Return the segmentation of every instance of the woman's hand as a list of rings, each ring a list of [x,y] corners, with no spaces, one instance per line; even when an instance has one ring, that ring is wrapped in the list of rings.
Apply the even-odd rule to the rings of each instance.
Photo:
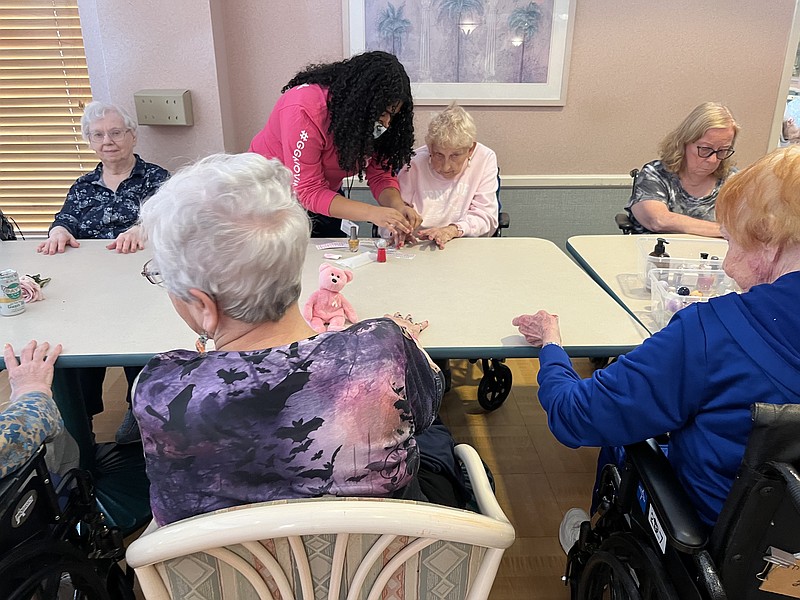
[[[411,206],[403,203],[402,207],[399,207],[399,212],[401,212],[408,222],[411,228],[412,232],[418,228],[421,224],[423,219],[421,215]]]
[[[45,342],[39,345],[34,339],[22,349],[18,363],[12,347],[9,343],[4,346],[4,357],[11,389],[11,402],[26,393],[33,392],[41,392],[52,395],[51,387],[55,362],[62,350],[61,343],[51,349],[49,343]]]
[[[74,247],[80,247],[80,243],[76,239],[67,229],[61,226],[56,226],[51,229],[48,234],[48,238],[37,247],[37,252],[47,255],[52,255],[56,253],[63,253],[67,246]]]
[[[512,320],[512,325],[517,326],[521,334],[525,337],[526,341],[534,346],[541,347],[545,344],[550,343],[555,343],[561,346],[561,338],[558,317],[543,310],[541,310],[533,315],[526,314],[518,316]]]
[[[410,314],[404,317],[398,312],[393,315],[385,314],[384,317],[392,320],[408,333],[413,339],[418,340],[419,336],[423,330],[427,328],[429,324],[427,320],[418,322],[414,322]]]
[[[418,239],[425,239],[433,241],[440,249],[444,249],[446,243],[458,236],[459,230],[455,225],[450,225],[446,227],[439,227],[423,229],[419,230],[418,235]]]
[[[135,225],[122,233],[112,242],[105,247],[108,249],[115,250],[119,253],[134,253],[145,248],[144,238],[141,226]]]
[[[393,235],[399,233],[406,234],[410,234],[412,230],[406,217],[399,211],[393,208],[378,206],[370,206],[369,221],[380,227],[383,227],[391,231]]]

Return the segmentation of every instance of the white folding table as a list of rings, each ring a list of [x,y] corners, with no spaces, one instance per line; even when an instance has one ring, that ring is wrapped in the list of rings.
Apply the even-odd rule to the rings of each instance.
[[[431,321],[420,339],[433,358],[505,358],[538,356],[538,350],[527,343],[510,322],[514,316],[543,309],[559,314],[565,350],[572,356],[606,356],[624,353],[639,345],[649,333],[550,241],[534,238],[460,238],[452,241],[442,251],[427,243],[401,249],[402,258],[390,253],[386,263],[371,262],[354,270],[355,279],[342,290],[362,319],[396,312]],[[70,248],[63,254],[47,256],[36,253],[37,241],[0,242],[0,269],[13,268],[21,274],[39,274],[52,280],[44,289],[45,301],[29,304],[22,315],[0,318],[0,342],[11,342],[18,351],[30,338],[65,345],[59,367],[144,365],[155,353],[177,348],[193,348],[196,336],[173,310],[165,289],[149,284],[140,274],[142,265],[150,256],[149,250],[124,255],[106,249],[107,240],[82,240],[80,249]],[[318,286],[318,270],[326,251],[351,256],[347,249],[321,250],[315,246],[330,240],[319,239],[310,243],[304,268],[301,304]],[[370,251],[364,243],[359,252]]]

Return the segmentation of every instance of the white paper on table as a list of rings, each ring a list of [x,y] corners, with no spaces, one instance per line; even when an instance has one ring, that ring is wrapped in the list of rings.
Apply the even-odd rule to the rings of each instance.
[[[350,269],[355,269],[364,265],[377,261],[377,253],[373,252],[364,252],[352,257],[335,261],[339,266]]]

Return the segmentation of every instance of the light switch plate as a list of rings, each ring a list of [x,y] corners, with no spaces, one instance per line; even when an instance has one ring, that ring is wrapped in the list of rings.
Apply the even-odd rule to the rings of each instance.
[[[147,89],[138,91],[134,95],[138,125],[182,125],[186,126],[193,125],[193,119],[191,95],[190,90],[178,89]]]

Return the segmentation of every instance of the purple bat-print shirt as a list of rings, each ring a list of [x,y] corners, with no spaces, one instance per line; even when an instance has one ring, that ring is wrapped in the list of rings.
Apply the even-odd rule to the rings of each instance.
[[[205,512],[254,502],[328,495],[415,498],[419,455],[414,436],[432,423],[441,403],[442,389],[440,374],[414,340],[389,319],[365,320],[341,332],[328,332],[285,346],[246,352],[213,351],[203,354],[179,349],[155,356],[141,373],[132,406],[142,433],[154,519],[161,525]]]

